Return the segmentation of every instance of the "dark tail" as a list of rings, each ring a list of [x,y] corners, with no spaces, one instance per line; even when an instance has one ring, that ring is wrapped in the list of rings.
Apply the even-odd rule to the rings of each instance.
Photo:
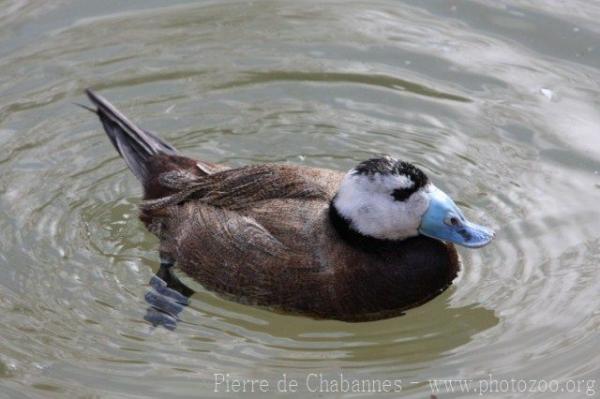
[[[149,166],[150,158],[158,154],[174,155],[178,154],[175,148],[149,132],[140,128],[130,121],[109,102],[104,98],[91,90],[87,89],[86,93],[97,108],[96,110],[88,108],[96,113],[102,123],[106,133],[116,149],[123,158],[132,172],[142,184],[146,184],[152,177],[150,173]]]

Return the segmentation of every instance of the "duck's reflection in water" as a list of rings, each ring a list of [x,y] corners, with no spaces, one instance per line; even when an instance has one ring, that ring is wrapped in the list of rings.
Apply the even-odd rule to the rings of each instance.
[[[154,276],[149,280],[150,289],[145,295],[145,300],[150,306],[147,310],[144,319],[150,323],[155,327],[162,326],[169,330],[175,330],[178,319],[178,316],[189,303],[189,297],[195,292],[182,283],[171,271],[171,265],[165,264],[161,264],[160,268]]]

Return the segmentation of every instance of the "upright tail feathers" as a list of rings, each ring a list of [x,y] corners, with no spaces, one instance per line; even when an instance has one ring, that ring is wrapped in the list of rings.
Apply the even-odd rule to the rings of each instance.
[[[150,172],[148,167],[150,158],[159,154],[176,155],[177,151],[170,145],[146,130],[140,128],[133,123],[104,98],[98,94],[89,89],[85,92],[97,108],[95,111],[102,123],[106,133],[114,146],[138,180],[144,184],[151,179]]]

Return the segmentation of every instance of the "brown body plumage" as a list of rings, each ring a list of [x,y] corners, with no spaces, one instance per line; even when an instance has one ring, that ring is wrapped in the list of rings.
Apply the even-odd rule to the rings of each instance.
[[[88,93],[111,140],[144,186],[145,195],[140,217],[149,230],[159,237],[161,259],[177,267],[208,289],[239,302],[318,317],[352,321],[372,320],[397,315],[436,296],[450,285],[459,270],[459,260],[453,245],[422,236],[396,241],[377,240],[360,246],[347,237],[332,222],[330,204],[345,174],[335,171],[299,166],[276,164],[255,165],[232,169],[220,165],[194,160],[177,154],[174,149],[154,136],[132,124],[99,95]],[[142,155],[135,158],[140,146],[145,148]]]

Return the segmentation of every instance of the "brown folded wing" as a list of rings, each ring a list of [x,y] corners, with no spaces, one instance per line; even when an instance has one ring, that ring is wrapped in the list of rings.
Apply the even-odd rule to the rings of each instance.
[[[329,203],[343,175],[338,172],[284,165],[260,165],[228,170],[205,176],[178,176],[174,173],[161,177],[162,184],[179,190],[170,196],[142,203],[142,218],[161,240],[161,252],[174,260],[179,268],[209,289],[235,297],[238,301],[265,305],[274,304],[283,309],[297,309],[299,304],[326,303],[331,296],[326,280],[331,278],[332,271],[325,257],[318,256],[328,230],[326,212]]]

